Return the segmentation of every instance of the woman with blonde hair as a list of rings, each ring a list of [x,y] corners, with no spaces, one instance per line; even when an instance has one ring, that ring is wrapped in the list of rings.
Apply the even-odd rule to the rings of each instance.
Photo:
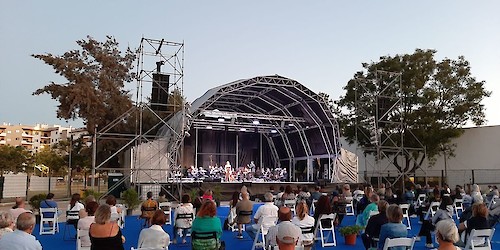
[[[439,245],[438,250],[460,250],[461,248],[453,245],[459,240],[459,236],[457,227],[452,219],[445,219],[447,220],[442,220],[437,223],[436,226],[436,241],[437,241]]]
[[[111,221],[111,209],[109,205],[103,204],[98,207],[95,213],[95,223],[91,224],[89,231],[89,233],[91,244],[91,250],[107,250],[111,249],[118,250],[124,250],[123,244],[125,240],[119,227],[117,223]]]
[[[380,250],[384,248],[385,240],[388,238],[394,238],[407,237],[408,234],[406,226],[402,223],[403,213],[401,208],[397,204],[392,204],[387,208],[386,212],[388,223],[381,226],[379,240],[378,245],[378,249]]]
[[[315,219],[308,214],[309,210],[308,206],[304,200],[301,200],[296,206],[296,216],[292,220],[292,224],[293,224],[301,228],[303,233],[300,236],[297,245],[303,245],[305,250],[311,249],[314,242],[314,231]]]

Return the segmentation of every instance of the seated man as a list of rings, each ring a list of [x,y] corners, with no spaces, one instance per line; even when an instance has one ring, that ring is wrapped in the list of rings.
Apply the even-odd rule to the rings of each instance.
[[[10,209],[10,213],[12,216],[14,221],[17,221],[18,216],[23,213],[27,212],[32,213],[31,211],[25,209],[25,203],[24,199],[20,197],[16,197],[15,200],[15,205]]]
[[[31,213],[26,212],[19,214],[16,223],[16,231],[3,235],[0,241],[0,249],[17,249],[38,250],[42,250],[42,247],[39,241],[32,234],[33,230],[35,226],[35,216]]]
[[[291,209],[288,207],[282,206],[284,207],[279,208],[278,214],[279,224],[275,226],[270,227],[266,236],[266,248],[269,247],[274,247],[278,245],[276,239],[276,238],[278,231],[278,225],[282,223],[285,222],[289,222],[292,220],[292,216]]]
[[[147,195],[147,200],[142,203],[141,208],[141,214],[140,218],[142,218],[146,219],[146,222],[149,227],[150,225],[150,221],[154,213],[158,208],[158,203],[154,200],[152,198],[152,192],[148,192]]]
[[[52,193],[48,193],[45,200],[41,201],[40,204],[40,208],[57,208],[57,203],[53,200],[54,196],[54,194]],[[47,218],[52,218],[54,217],[54,213],[50,212],[45,212],[44,211],[43,216]]]
[[[278,207],[273,204],[272,199],[272,194],[268,193],[265,194],[265,198],[266,202],[263,205],[259,207],[254,216],[254,220],[255,224],[249,226],[246,230],[249,235],[252,239],[254,239],[256,234],[258,231],[262,222],[262,218],[265,217],[278,217]],[[267,224],[263,225],[265,229],[267,229],[274,225],[274,223],[272,224]]]
[[[242,193],[242,200],[236,203],[236,215],[237,213],[236,221],[238,225],[238,233],[237,238],[241,239],[243,238],[242,231],[243,224],[249,224],[251,221],[251,215],[253,208],[253,204],[249,199],[249,195],[247,192],[243,192],[245,193]]]
[[[297,242],[301,233],[301,232],[300,228],[288,221],[284,221],[286,222],[281,222],[277,227],[277,232],[276,239],[278,246],[280,250],[294,250]]]

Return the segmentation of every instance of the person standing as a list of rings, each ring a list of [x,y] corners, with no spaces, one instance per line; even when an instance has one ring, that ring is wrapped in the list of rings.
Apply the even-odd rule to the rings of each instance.
[[[42,250],[42,247],[39,241],[32,235],[35,225],[35,217],[32,213],[28,212],[24,212],[19,215],[16,222],[16,229],[14,232],[6,234],[0,239],[0,249],[17,250]]]
[[[243,237],[242,233],[242,229],[244,224],[249,224],[251,221],[251,213],[253,209],[253,204],[249,199],[249,193],[245,192],[241,194],[243,199],[235,204],[237,218],[236,216],[236,222],[238,226],[238,233],[237,238],[242,239]],[[241,212],[250,212],[250,215],[240,215]]]

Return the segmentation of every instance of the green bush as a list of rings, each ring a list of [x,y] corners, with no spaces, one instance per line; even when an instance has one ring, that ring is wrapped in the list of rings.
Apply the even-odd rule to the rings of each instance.
[[[45,200],[47,195],[45,193],[42,193],[35,195],[30,198],[28,203],[32,208],[34,211],[38,211],[39,210],[41,201]]]
[[[347,235],[356,235],[364,228],[361,226],[357,225],[353,225],[351,226],[345,226],[340,228],[339,230],[340,234],[344,236]]]
[[[138,194],[135,190],[134,188],[131,188],[126,190],[121,193],[121,198],[126,206],[127,206],[127,209],[131,209],[132,210],[138,207],[138,205],[142,202],[139,200],[139,196]]]
[[[92,189],[85,189],[83,193],[83,197],[81,197],[83,201],[84,200],[89,196],[92,195],[96,200],[100,200],[99,199],[102,194],[103,193],[100,193]]]

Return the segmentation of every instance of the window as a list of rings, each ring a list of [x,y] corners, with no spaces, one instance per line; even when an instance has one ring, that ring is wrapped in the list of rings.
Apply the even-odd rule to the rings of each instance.
[[[18,133],[21,131],[19,130],[14,131],[17,133]]]
[[[8,133],[10,133],[8,134],[12,133],[9,129],[7,132]]]

